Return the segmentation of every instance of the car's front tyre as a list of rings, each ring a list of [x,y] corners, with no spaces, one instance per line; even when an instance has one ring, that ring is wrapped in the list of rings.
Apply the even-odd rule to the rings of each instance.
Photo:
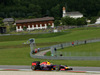
[[[36,71],[36,66],[35,65],[30,68],[34,71],[35,69]]]

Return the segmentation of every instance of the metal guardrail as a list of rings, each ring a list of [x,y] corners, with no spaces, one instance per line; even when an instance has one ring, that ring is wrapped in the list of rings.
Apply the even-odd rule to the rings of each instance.
[[[36,33],[26,33],[14,34],[0,34],[0,36],[5,36],[16,35],[24,35],[29,34],[27,35],[34,34],[42,34],[51,33],[53,32],[40,32]]]
[[[61,60],[59,59],[66,60],[100,60],[100,56],[66,56],[68,57],[62,56],[36,56],[31,53],[30,52],[30,56],[33,58],[47,59],[52,59]],[[64,43],[51,46],[47,47],[40,48],[40,51],[50,49],[51,47],[55,48],[56,47],[58,49],[66,47],[72,46],[72,42],[68,42],[70,43]],[[100,42],[100,39],[90,39],[90,40],[76,41],[74,41],[74,45],[78,45],[83,44],[96,42]]]
[[[57,56],[61,56],[61,54],[65,57],[72,56],[76,56],[83,57],[81,56],[85,57],[83,56],[87,57],[85,56],[91,57],[96,56],[100,56],[100,52],[68,52],[56,51],[55,54]]]
[[[57,56],[37,56],[30,53],[30,56],[33,58],[45,59],[56,60],[100,60],[100,57],[84,57],[86,56],[82,57],[77,57],[73,56],[75,57],[69,57],[59,56],[55,57]]]

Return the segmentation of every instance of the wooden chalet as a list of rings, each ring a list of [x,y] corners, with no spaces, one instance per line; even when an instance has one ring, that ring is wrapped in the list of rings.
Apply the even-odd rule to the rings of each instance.
[[[54,18],[52,17],[44,17],[42,18],[38,18],[32,19],[18,20],[15,21],[16,25],[16,31],[19,32],[19,31],[23,31],[23,29],[25,26],[27,30],[41,29],[46,29],[48,26],[49,24],[53,29],[54,25]]]

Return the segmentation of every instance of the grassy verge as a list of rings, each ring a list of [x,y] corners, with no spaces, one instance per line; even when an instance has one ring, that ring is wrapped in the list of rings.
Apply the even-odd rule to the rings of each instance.
[[[71,29],[70,32],[52,33],[48,34],[44,34],[28,35],[22,35],[6,36],[0,36],[0,65],[31,65],[31,62],[36,61],[48,61],[44,59],[37,59],[31,58],[29,54],[30,52],[30,47],[27,45],[23,45],[23,43],[27,41],[30,38],[35,38],[35,40],[37,44],[38,47],[41,47],[48,46],[64,42],[66,42],[78,40],[90,39],[94,38],[98,38],[100,37],[99,33],[100,35],[100,29],[95,29],[96,28],[92,29]],[[89,66],[100,67],[100,61],[80,61],[72,60],[74,61],[68,60],[48,60],[55,64],[60,64],[72,66]],[[79,50],[88,46],[83,46],[78,48],[78,46],[73,47],[74,50],[72,50],[72,51],[77,50],[78,52],[81,51],[80,52],[84,50]],[[66,48],[64,48],[66,52],[66,49],[67,49],[68,52],[68,50],[71,51],[71,48],[70,46],[68,49]],[[96,46],[95,48],[92,49],[96,50],[94,49],[99,49],[100,48]],[[98,42],[98,46],[100,45]],[[95,45],[91,45],[89,46],[93,46]],[[96,51],[98,52],[100,50]],[[64,53],[64,50],[63,51]]]
[[[64,55],[66,53],[71,53],[72,56],[77,56],[75,55],[84,56],[82,55],[90,56],[90,52],[91,54],[91,56],[100,56],[100,42],[95,42],[97,43],[91,43],[79,45],[67,47],[66,48],[57,50],[57,51],[62,53]],[[47,56],[50,56],[51,54],[51,52],[46,53]],[[70,54],[67,54],[67,56],[70,56]],[[77,53],[79,54],[76,54]],[[83,55],[83,53],[84,53],[84,54]]]
[[[44,59],[35,59],[30,57],[29,52],[30,52],[29,47],[25,47],[23,48],[18,48],[14,49],[16,48],[8,49],[4,49],[0,50],[0,65],[32,65],[30,64],[34,61],[39,61],[43,62],[44,61],[48,61]],[[96,67],[100,67],[100,63],[99,65],[100,61],[80,61],[72,60],[74,61],[68,60],[48,60],[54,64],[60,64],[72,66],[89,66]]]
[[[78,28],[80,29],[66,30],[71,32],[65,32],[57,33],[43,34],[38,34],[24,35],[19,35],[5,36],[0,36],[0,42],[3,41],[1,42],[8,41],[17,41],[28,40],[30,38],[35,38],[37,43],[43,43],[58,42],[66,42],[78,40],[82,40],[96,38],[100,38],[99,32],[100,34],[100,29],[99,28],[95,29],[83,29],[85,30]]]
[[[68,32],[59,32],[57,33],[52,33],[38,34],[30,34],[16,35],[10,35],[4,36],[0,36],[0,42],[9,41],[16,41],[27,40],[31,38],[49,38],[56,37],[70,33]]]

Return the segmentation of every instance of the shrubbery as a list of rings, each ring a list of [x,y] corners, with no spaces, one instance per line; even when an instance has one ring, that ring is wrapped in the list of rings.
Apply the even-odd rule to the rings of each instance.
[[[67,16],[65,18],[64,16],[61,20],[62,24],[65,25],[69,25],[67,26],[72,25],[80,26],[83,25],[87,25],[86,18],[84,17],[75,19]]]

